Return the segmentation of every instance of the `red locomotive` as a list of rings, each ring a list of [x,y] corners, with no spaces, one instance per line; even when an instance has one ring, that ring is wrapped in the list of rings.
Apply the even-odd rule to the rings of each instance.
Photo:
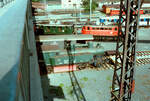
[[[112,5],[104,5],[102,6],[103,10],[102,11],[106,14],[111,16],[118,15],[119,15],[120,11],[120,5],[116,4]],[[140,14],[144,14],[144,10],[140,10],[139,14],[140,12]],[[125,15],[125,12],[123,12],[123,15]],[[135,14],[135,13],[136,12],[132,13]]]
[[[85,25],[87,26],[83,26],[82,30],[82,34],[90,34],[96,36],[109,36],[114,37],[118,36],[118,26],[103,26],[89,25]]]
[[[111,10],[110,12],[110,16],[119,15],[120,11],[121,10]],[[140,12],[140,14],[144,14],[144,10],[140,10],[139,14]],[[125,15],[125,12],[123,12],[123,15]],[[135,14],[135,12],[132,13]]]

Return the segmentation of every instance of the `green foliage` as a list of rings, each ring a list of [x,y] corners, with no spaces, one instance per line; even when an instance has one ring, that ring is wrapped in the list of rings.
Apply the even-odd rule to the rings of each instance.
[[[43,0],[41,0],[32,0],[32,2],[39,2]]]
[[[33,2],[43,2],[44,0],[30,0]],[[47,1],[60,1],[58,0],[45,0]]]
[[[72,86],[67,86],[66,89],[68,94],[72,96],[73,96],[73,90]]]
[[[111,76],[107,76],[106,79],[109,81],[111,81]]]
[[[61,82],[59,86],[62,88],[64,87],[64,84],[62,83]]]
[[[83,0],[82,3],[83,1],[82,7],[83,7],[85,12],[88,13],[90,12],[90,0]],[[97,0],[92,0],[92,9],[91,7],[92,11],[93,12],[98,6]]]
[[[80,80],[87,81],[88,81],[88,78],[86,77],[84,77]]]

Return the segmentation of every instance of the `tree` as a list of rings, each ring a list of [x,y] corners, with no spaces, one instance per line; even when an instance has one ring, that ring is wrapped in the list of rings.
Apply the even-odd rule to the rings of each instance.
[[[32,2],[39,2],[43,0],[41,0],[32,0]]]
[[[82,3],[83,1],[82,7],[83,7],[85,12],[89,13],[90,11],[90,0],[83,0]],[[92,0],[92,8],[91,6],[92,12],[98,7],[98,5],[97,0]]]

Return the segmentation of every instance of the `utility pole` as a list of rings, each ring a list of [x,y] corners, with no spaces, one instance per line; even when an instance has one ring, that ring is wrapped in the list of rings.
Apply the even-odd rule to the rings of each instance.
[[[135,81],[134,75],[134,71],[136,63],[136,51],[137,35],[139,27],[139,18],[140,4],[140,0],[120,0],[120,11],[119,22],[118,26],[119,26],[118,36],[116,50],[116,56],[114,72],[112,84],[111,99],[111,101],[131,101],[131,96],[134,91]],[[125,23],[125,28],[123,27],[124,25]],[[121,43],[120,41],[121,39]],[[124,13],[126,14],[123,14]]]
[[[80,1],[80,6],[79,4],[80,10],[80,22],[81,20],[81,7],[82,3],[81,5],[81,0]]]
[[[77,25],[77,3],[76,1],[73,5],[73,6],[75,10],[75,21],[74,30],[74,34],[77,34],[77,30],[75,26]]]
[[[90,21],[91,23],[91,19],[92,9],[92,0],[90,0]]]

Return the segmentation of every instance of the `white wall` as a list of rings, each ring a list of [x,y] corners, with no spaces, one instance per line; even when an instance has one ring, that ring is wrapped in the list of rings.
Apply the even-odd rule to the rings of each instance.
[[[81,1],[83,0],[61,0],[61,2],[62,8],[67,9],[71,9],[80,8],[82,3]],[[76,4],[76,6],[75,8],[73,4]]]
[[[150,7],[150,3],[144,3],[143,2],[142,7]]]

